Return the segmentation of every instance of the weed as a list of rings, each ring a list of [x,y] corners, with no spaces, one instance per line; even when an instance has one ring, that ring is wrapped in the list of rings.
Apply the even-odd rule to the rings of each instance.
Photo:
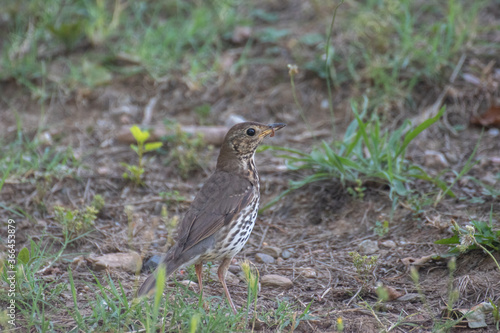
[[[364,195],[364,191],[366,190],[366,187],[364,187],[363,188],[361,179],[356,179],[355,182],[356,185],[355,185],[351,187],[347,187],[347,192],[352,196],[359,199],[363,199]]]
[[[454,194],[446,184],[438,179],[431,178],[423,169],[407,160],[405,155],[408,145],[423,131],[439,120],[445,111],[444,106],[437,115],[425,121],[416,127],[412,127],[410,121],[406,121],[398,128],[391,132],[381,130],[381,124],[377,115],[373,114],[369,120],[363,121],[369,101],[365,99],[362,114],[358,113],[356,104],[352,102],[352,108],[355,118],[348,127],[342,141],[329,144],[323,141],[319,147],[313,148],[312,153],[306,153],[299,150],[280,147],[263,146],[260,150],[271,149],[286,152],[280,156],[286,159],[288,170],[313,170],[313,174],[298,181],[291,182],[289,188],[261,209],[268,208],[288,193],[310,183],[338,178],[342,184],[350,183],[356,183],[360,193],[362,189],[359,179],[363,182],[370,180],[384,183],[390,186],[389,195],[395,205],[399,198],[407,197],[414,192],[408,187],[412,179],[419,179],[430,182],[442,189],[444,193],[454,197]]]
[[[131,144],[130,148],[131,147],[138,156],[138,165],[130,165],[123,162],[120,164],[126,168],[126,172],[121,176],[125,179],[131,180],[134,184],[139,185],[143,184],[142,176],[145,171],[144,153],[153,151],[158,149],[162,147],[163,143],[161,142],[152,142],[146,143],[146,142],[150,135],[148,131],[142,131],[137,125],[133,125],[130,129],[138,145]]]
[[[207,124],[207,120],[209,116],[211,111],[211,107],[210,104],[204,104],[194,108],[194,112],[197,114],[199,121],[200,125],[205,125]]]
[[[339,86],[349,81],[357,83],[357,90],[367,92],[375,109],[384,110],[400,106],[406,101],[410,101],[413,88],[420,83],[439,83],[440,78],[453,71],[456,62],[466,50],[474,47],[479,43],[474,39],[481,28],[478,19],[478,10],[484,6],[483,2],[470,3],[456,0],[444,1],[436,5],[423,5],[419,2],[390,0],[391,1],[369,1],[354,10],[345,13],[351,35],[348,46],[332,50],[331,54],[326,57],[328,65],[322,71],[320,66],[315,67],[322,72],[340,74],[332,76],[334,85]]]
[[[56,221],[62,226],[64,238],[66,240],[72,239],[74,237],[80,237],[89,232],[94,227],[94,223],[100,210],[104,207],[104,200],[101,195],[96,195],[91,204],[82,209],[77,209],[73,210],[60,206],[54,206],[54,216]]]
[[[167,233],[167,240],[166,244],[170,247],[171,246],[175,243],[174,240],[173,236],[176,229],[179,221],[179,217],[177,215],[170,218],[168,216],[168,211],[166,205],[162,205],[161,215],[161,219],[164,224],[165,224]]]
[[[383,237],[387,235],[389,231],[389,221],[385,220],[381,222],[382,221],[377,220],[373,229],[374,233],[380,237]]]
[[[372,274],[375,269],[377,265],[378,256],[361,256],[357,251],[352,251],[347,254],[352,258],[354,267],[355,267],[357,274],[361,279],[366,286],[373,275]]]
[[[499,330],[500,324],[500,300],[496,305],[492,299],[489,299],[489,302],[493,309],[492,313],[493,315],[494,322],[496,326],[497,331]]]
[[[9,280],[9,273],[15,270],[16,290],[14,297],[16,309],[16,324],[29,330],[37,328],[41,331],[54,331],[54,324],[46,316],[46,310],[51,308],[55,316],[64,306],[60,303],[60,295],[66,288],[66,284],[58,279],[50,280],[42,278],[43,272],[49,269],[59,260],[70,241],[66,241],[59,245],[60,249],[53,254],[49,254],[53,250],[52,245],[41,247],[40,242],[31,240],[29,248],[23,248],[19,251],[15,268],[9,267],[7,262],[0,262],[0,280],[7,283]],[[7,293],[0,293],[0,302],[7,304],[10,300],[12,296]],[[3,325],[0,319],[0,328]],[[13,327],[9,325],[4,327]]]
[[[178,170],[182,178],[186,179],[192,171],[196,170],[205,165],[207,160],[206,154],[204,158],[200,153],[201,149],[206,149],[206,146],[203,142],[201,135],[197,135],[193,136],[181,130],[180,126],[174,124],[175,128],[175,135],[169,136],[165,139],[171,144],[171,150],[168,158],[168,162],[173,162],[177,164]]]
[[[99,212],[103,209],[105,205],[105,201],[103,197],[100,195],[98,194],[94,196],[90,206],[94,207],[97,211],[98,212]]]
[[[338,317],[336,323],[336,329],[338,333],[342,333],[344,330],[344,325],[342,317]]]
[[[22,124],[18,122],[18,130],[16,139],[12,142],[8,143],[1,142],[0,155],[0,172],[2,175],[2,185],[8,177],[13,177],[22,181],[27,181],[29,176],[33,176],[37,179],[44,179],[49,180],[53,177],[57,179],[73,175],[74,171],[80,164],[75,156],[71,147],[66,147],[62,148],[53,146],[48,146],[42,143],[38,136],[29,141],[21,131]]]
[[[256,267],[250,267],[250,261],[246,260],[240,264],[248,287],[247,306],[246,322],[248,323],[248,316],[251,310],[251,306],[253,302],[253,314],[254,312],[252,323],[252,331],[254,330],[257,311],[257,304],[259,289],[259,272]]]
[[[472,220],[469,225],[461,227],[454,221],[452,221],[454,234],[452,237],[435,241],[435,244],[442,244],[451,246],[447,253],[456,254],[478,249],[480,248],[489,253],[490,250],[500,252],[500,230],[494,230],[491,218],[490,217],[490,222]]]
[[[55,206],[54,209],[55,220],[62,226],[64,236],[67,240],[73,236],[78,236],[87,232],[91,230],[94,225],[94,222],[97,216],[97,211],[93,206],[88,206],[83,210],[72,210],[65,208],[61,206]]]
[[[186,201],[186,197],[182,196],[177,190],[172,190],[174,191],[164,192],[160,192],[159,195],[169,204],[174,204],[180,202]]]

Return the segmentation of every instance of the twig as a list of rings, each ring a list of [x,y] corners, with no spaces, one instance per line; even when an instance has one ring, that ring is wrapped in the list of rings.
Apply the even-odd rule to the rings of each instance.
[[[154,109],[159,98],[159,95],[158,95],[154,97],[150,99],[150,100],[146,106],[144,111],[144,115],[142,123],[142,125],[149,125],[151,121]]]
[[[354,296],[347,302],[346,306],[349,306],[352,301],[358,296],[361,291],[362,291],[363,287],[360,287]]]

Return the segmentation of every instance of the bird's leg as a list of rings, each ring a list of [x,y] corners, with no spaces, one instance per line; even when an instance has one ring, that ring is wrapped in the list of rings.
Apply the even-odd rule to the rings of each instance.
[[[237,314],[236,308],[232,300],[228,289],[225,280],[226,274],[230,265],[232,258],[227,258],[222,261],[222,262],[218,269],[218,276],[220,281],[223,286],[226,295],[232,309],[235,315]]]
[[[195,264],[195,270],[197,275],[199,287],[200,289],[200,296],[199,305],[202,305],[205,310],[208,311],[209,311],[209,305],[204,302],[203,295],[202,273],[203,264],[201,261],[201,263]]]
[[[200,293],[203,299],[203,292],[202,275],[202,263],[197,263],[199,264],[195,264],[195,269],[198,280],[199,287],[200,291]]]

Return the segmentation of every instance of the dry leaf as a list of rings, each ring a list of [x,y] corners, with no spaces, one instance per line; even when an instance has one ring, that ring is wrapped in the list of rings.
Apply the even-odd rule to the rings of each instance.
[[[470,120],[470,124],[475,125],[487,127],[499,127],[500,129],[500,106],[496,106],[492,105],[486,112],[476,117],[474,117]]]

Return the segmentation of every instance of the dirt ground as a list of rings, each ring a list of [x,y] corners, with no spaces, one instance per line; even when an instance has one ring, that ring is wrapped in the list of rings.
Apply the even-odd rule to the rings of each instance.
[[[122,127],[142,123],[145,109],[152,98],[158,98],[150,124],[160,124],[166,120],[174,120],[184,125],[200,125],[194,108],[207,103],[212,107],[205,124],[225,126],[231,115],[265,123],[285,122],[288,126],[267,140],[267,144],[308,150],[315,144],[301,119],[290,89],[287,55],[264,65],[251,65],[240,74],[223,73],[214,81],[193,90],[181,77],[172,76],[160,84],[143,75],[116,80],[109,85],[91,90],[82,89],[68,94],[60,92],[43,105],[32,99],[25,89],[12,82],[0,82],[0,90],[4,92],[0,105],[0,132],[11,141],[16,135],[15,109],[22,118],[23,132],[32,138],[40,127],[53,138],[52,145],[62,149],[70,145],[81,162],[76,176],[47,179],[28,174],[23,182],[7,181],[0,195],[1,201],[23,209],[33,219],[19,218],[18,243],[26,245],[30,237],[39,237],[45,233],[57,235],[61,232],[52,215],[54,206],[83,207],[98,193],[104,197],[106,205],[96,222],[96,231],[67,251],[86,255],[136,251],[146,260],[153,255],[161,253],[166,241],[166,229],[157,227],[162,205],[166,206],[169,216],[182,216],[202,183],[214,169],[219,147],[203,148],[199,154],[207,157],[207,163],[183,178],[176,163],[165,163],[165,155],[156,155],[147,166],[144,187],[135,187],[123,179],[121,162],[135,163],[136,155],[127,145],[115,139]],[[345,332],[378,332],[405,318],[398,331],[431,331],[435,322],[441,320],[448,299],[449,271],[447,265],[449,258],[427,260],[418,265],[422,298],[416,285],[410,276],[410,267],[426,256],[444,254],[449,247],[433,244],[436,240],[452,236],[451,223],[455,221],[462,226],[473,220],[489,221],[491,211],[495,228],[500,226],[500,201],[481,194],[482,188],[464,176],[451,188],[462,200],[445,197],[434,207],[438,189],[424,182],[410,184],[421,197],[431,199],[420,211],[415,211],[410,200],[401,203],[391,212],[392,203],[384,186],[368,184],[362,198],[353,196],[336,180],[306,186],[293,192],[259,215],[254,231],[244,249],[235,259],[239,262],[246,258],[255,263],[261,275],[278,274],[290,278],[295,285],[288,290],[263,287],[259,295],[258,308],[274,309],[277,299],[288,300],[305,306],[312,301],[311,314],[315,319],[299,324],[298,331],[334,332],[338,316],[344,319]],[[448,109],[443,119],[418,137],[409,147],[408,158],[421,166],[431,175],[441,174],[442,179],[451,182],[464,166],[481,136],[476,155],[478,163],[466,174],[500,188],[499,180],[494,178],[500,171],[500,135],[487,128],[481,138],[482,128],[469,126],[469,118],[488,109],[486,89],[477,88],[458,78],[441,100]],[[459,297],[453,308],[468,309],[488,299],[500,302],[500,272],[487,254],[478,250],[457,256],[453,283],[459,290]],[[302,70],[296,79],[299,98],[314,131],[320,139],[331,140],[331,117],[323,103],[327,95],[324,81]],[[289,181],[300,179],[307,173],[288,172],[279,153],[267,150],[256,155],[256,162],[261,178],[261,206],[289,187]],[[403,120],[417,117],[438,100],[443,90],[422,86],[421,98],[414,109],[399,110],[399,115],[387,114],[387,127],[395,126]],[[367,276],[359,275],[348,252],[360,250],[360,242],[371,239],[378,244],[376,268]],[[338,139],[352,119],[348,98],[354,94],[349,87],[337,87],[333,92],[336,129]],[[291,257],[271,265],[255,262],[255,256],[263,246],[276,246],[291,253]],[[381,283],[393,293],[410,296],[406,299],[389,301],[377,306],[376,283]],[[247,289],[244,282],[229,285],[235,303],[240,306],[246,303]],[[134,275],[115,273],[131,295],[137,285]],[[222,286],[216,281],[206,282],[206,294],[219,296]],[[167,201],[160,198],[158,193],[177,191],[185,200]],[[374,232],[376,221],[390,221],[388,230],[381,237]],[[296,17],[284,10],[281,22],[290,29]],[[487,316],[488,328],[477,329],[473,332],[493,332],[493,317]],[[68,261],[62,261],[53,267],[66,276]],[[265,49],[257,44],[248,57],[259,57]],[[468,56],[463,66],[463,72],[478,64]],[[77,284],[93,278],[82,268]],[[133,207],[133,220],[131,225],[125,210],[126,205]],[[468,332],[464,323],[452,332]],[[0,208],[2,217],[12,216],[5,208]],[[473,203],[472,197],[483,197],[482,202]],[[465,128],[458,133],[454,129],[458,126]],[[432,159],[437,154],[446,160]],[[311,20],[300,18],[310,25]]]

